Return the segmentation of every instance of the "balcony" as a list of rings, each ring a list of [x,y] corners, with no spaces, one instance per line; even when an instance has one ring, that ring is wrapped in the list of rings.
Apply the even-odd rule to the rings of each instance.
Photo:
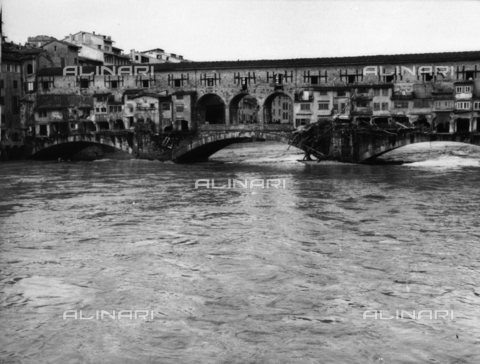
[[[364,93],[360,94],[356,94],[353,96],[353,100],[356,101],[369,101],[373,100],[373,95],[372,95],[368,93]]]
[[[351,111],[351,115],[353,116],[372,115],[373,115],[373,108],[371,107],[356,107],[355,109]]]
[[[302,91],[304,92],[296,93],[295,96],[295,102],[310,102],[314,100],[314,98],[313,91]]]
[[[455,95],[455,99],[458,100],[468,100],[472,99],[473,95],[473,93],[471,92],[469,93],[456,93]]]
[[[392,94],[391,99],[392,100],[412,100],[413,98],[413,92],[404,91],[400,90],[401,91],[396,91]]]

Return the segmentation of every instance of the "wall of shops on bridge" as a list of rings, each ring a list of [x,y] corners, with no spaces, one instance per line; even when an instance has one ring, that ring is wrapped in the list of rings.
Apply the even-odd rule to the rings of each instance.
[[[38,73],[38,95],[80,94],[85,95],[108,95],[104,108],[92,107],[88,116],[98,131],[100,119],[121,120],[124,128],[132,128],[137,122],[154,122],[156,132],[171,130],[191,130],[205,124],[289,124],[295,127],[336,119],[376,125],[397,123],[404,126],[421,125],[432,128],[439,132],[459,132],[476,131],[480,112],[480,62],[457,62],[383,64],[369,65],[365,64],[297,67],[259,67],[218,69],[212,68],[194,69],[195,64],[169,65],[163,69],[155,66],[154,72],[145,74],[101,75],[97,74],[62,76],[61,70]]]

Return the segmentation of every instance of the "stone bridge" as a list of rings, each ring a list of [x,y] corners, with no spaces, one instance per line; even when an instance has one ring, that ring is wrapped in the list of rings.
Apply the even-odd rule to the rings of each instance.
[[[133,135],[135,134],[124,131],[116,133],[112,132],[108,133],[86,133],[67,135],[55,135],[48,137],[27,138],[26,143],[29,156],[34,159],[58,159],[56,158],[69,159],[81,155],[81,159],[97,159],[102,157],[106,154],[111,154],[116,153],[126,155],[135,155],[135,149],[139,147]]]
[[[433,133],[428,130],[413,129],[387,130],[380,133],[362,133],[353,137],[339,131],[323,142],[312,146],[302,143],[302,133],[293,128],[292,124],[235,124],[233,125],[200,125],[195,132],[166,134],[136,133],[130,131],[106,132],[37,138],[30,142],[29,155],[34,158],[44,159],[71,158],[80,155],[82,159],[96,159],[115,153],[120,156],[129,154],[133,157],[166,160],[172,160],[178,163],[204,161],[220,150],[232,144],[252,140],[264,140],[281,142],[295,147],[323,159],[355,163],[365,163],[389,151],[414,143],[445,141],[466,143],[480,146],[480,132],[448,133]]]
[[[332,159],[346,162],[361,163],[369,162],[385,153],[401,147],[416,143],[431,142],[460,142],[480,146],[480,133],[467,132],[463,133],[433,133],[430,131],[414,130],[401,130],[394,133],[390,130],[381,137],[365,134],[351,139],[340,135],[332,138],[330,146],[332,151],[330,154]]]
[[[480,133],[476,132],[452,133],[434,133],[430,130],[413,129],[389,130],[377,130],[373,134],[364,133],[352,138],[339,132],[333,135],[324,144],[316,145],[312,148],[302,143],[301,132],[296,131],[291,125],[247,125],[206,125],[200,126],[198,132],[180,143],[172,152],[172,159],[176,162],[191,162],[205,160],[221,149],[231,144],[248,140],[269,140],[282,142],[291,145],[315,156],[325,156],[324,159],[355,163],[361,163],[368,162],[377,157],[392,150],[411,144],[417,143],[443,141],[467,143],[480,146]]]
[[[290,144],[293,138],[295,129],[289,124],[269,124],[265,125],[259,124],[236,124],[232,125],[200,125],[194,137],[182,141],[179,145],[175,147],[172,153],[172,159],[176,162],[198,161],[205,160],[218,151],[232,144],[249,140],[263,140],[276,141]]]

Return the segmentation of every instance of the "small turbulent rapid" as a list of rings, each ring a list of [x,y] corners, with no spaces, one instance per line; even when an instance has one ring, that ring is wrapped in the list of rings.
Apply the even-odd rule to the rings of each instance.
[[[316,363],[479,363],[480,353],[480,148],[456,144],[413,145],[382,156],[383,160],[404,160],[404,165],[363,165],[332,163],[298,163],[304,154],[280,144],[253,143],[229,147],[214,155],[208,163],[189,165],[136,160],[65,163],[24,161],[0,164],[0,364],[172,363]],[[228,180],[284,179],[286,188],[195,188],[195,182],[200,179],[226,184]]]

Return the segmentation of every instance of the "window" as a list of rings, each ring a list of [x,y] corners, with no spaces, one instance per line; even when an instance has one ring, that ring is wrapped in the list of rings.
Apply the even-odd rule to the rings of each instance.
[[[99,48],[97,49],[101,49],[101,45],[96,46]]]
[[[395,78],[395,75],[387,75],[382,77],[384,77],[384,82],[394,82]]]
[[[184,111],[184,104],[176,104],[176,109],[174,110],[178,113],[183,113]]]
[[[470,90],[472,90],[471,86],[457,86],[456,89],[455,88],[457,94],[460,93],[469,93],[473,92]]]
[[[104,47],[106,51],[109,51],[111,49],[107,46]]]
[[[342,90],[338,90],[340,91],[337,91],[337,96],[346,96],[346,91]]]
[[[422,75],[422,79],[425,81],[432,81],[434,78],[433,74],[429,73],[423,73]]]
[[[336,113],[338,113],[339,109],[339,105],[340,104],[337,103],[333,104],[333,111]]]
[[[476,101],[478,102],[474,102],[474,109],[476,110],[480,110],[480,102]]]
[[[78,60],[75,56],[74,58],[74,64],[77,65],[78,64]]]
[[[414,100],[414,108],[430,108],[431,106],[431,102],[429,100],[421,99],[418,99]]]
[[[300,104],[300,110],[305,111],[310,111],[310,104],[305,103],[301,103],[303,104]]]
[[[149,80],[142,80],[142,87],[147,88],[149,87]]]
[[[18,81],[17,80],[13,80],[13,89],[18,89]]]
[[[408,108],[408,101],[395,101],[394,106],[394,108]]]
[[[106,107],[102,107],[101,110],[102,113],[106,113],[107,110]]]
[[[178,79],[177,79],[175,80],[174,81],[174,87],[181,87],[182,85],[182,80]]]
[[[162,110],[165,111],[169,111],[170,109],[170,103],[163,103],[162,106]]]
[[[18,115],[20,112],[20,108],[19,97],[17,96],[13,96],[12,99],[12,112],[14,115]]]
[[[54,48],[54,51],[57,51],[57,46],[52,47]]]
[[[374,96],[389,96],[389,92],[388,89],[384,88],[386,89],[374,89]]]
[[[318,93],[322,96],[327,96],[328,94],[328,92],[326,91],[321,91]]]
[[[89,88],[89,79],[85,79],[83,77],[80,81],[80,88],[84,89]]]
[[[475,71],[465,71],[465,80],[469,80],[472,79],[472,81],[475,77]]]
[[[150,103],[150,107],[151,109],[155,109],[155,104],[154,103]]]
[[[388,102],[383,102],[381,106],[382,110],[383,111],[387,111],[388,109]]]
[[[47,111],[45,110],[40,110],[38,111],[39,117],[40,118],[46,118],[47,116]]]
[[[435,103],[435,107],[438,108],[451,108],[453,107],[453,103],[450,101],[436,101]]]
[[[40,84],[42,84],[42,89],[44,90],[48,90],[54,87],[54,79],[53,77],[49,77],[45,76],[43,77],[39,77],[38,81],[39,79]]]
[[[366,88],[358,88],[357,90],[357,94],[368,94],[368,89]]]
[[[5,104],[5,100],[4,96],[0,96],[0,105],[4,105]],[[3,118],[2,119],[3,121]]]
[[[111,88],[113,89],[117,89],[118,87],[118,81],[111,81]]]
[[[2,78],[0,81],[0,89],[3,89],[4,87],[4,81]]]
[[[375,111],[379,111],[380,109],[380,103],[375,102],[373,105],[373,110]]]
[[[28,64],[27,67],[27,74],[33,74],[33,66],[32,64]]]
[[[319,84],[319,77],[317,76],[311,76],[310,79],[310,83],[313,84]]]
[[[470,110],[471,106],[471,103],[469,102],[457,102],[456,105],[456,109],[463,110]]]
[[[370,104],[366,101],[357,101],[357,107],[368,107],[369,105]]]
[[[99,113],[100,112],[100,108],[98,107],[96,107],[95,110],[96,113]]]
[[[329,110],[329,102],[319,102],[318,105],[318,110]]]
[[[27,92],[33,92],[34,90],[34,82],[27,82]]]

